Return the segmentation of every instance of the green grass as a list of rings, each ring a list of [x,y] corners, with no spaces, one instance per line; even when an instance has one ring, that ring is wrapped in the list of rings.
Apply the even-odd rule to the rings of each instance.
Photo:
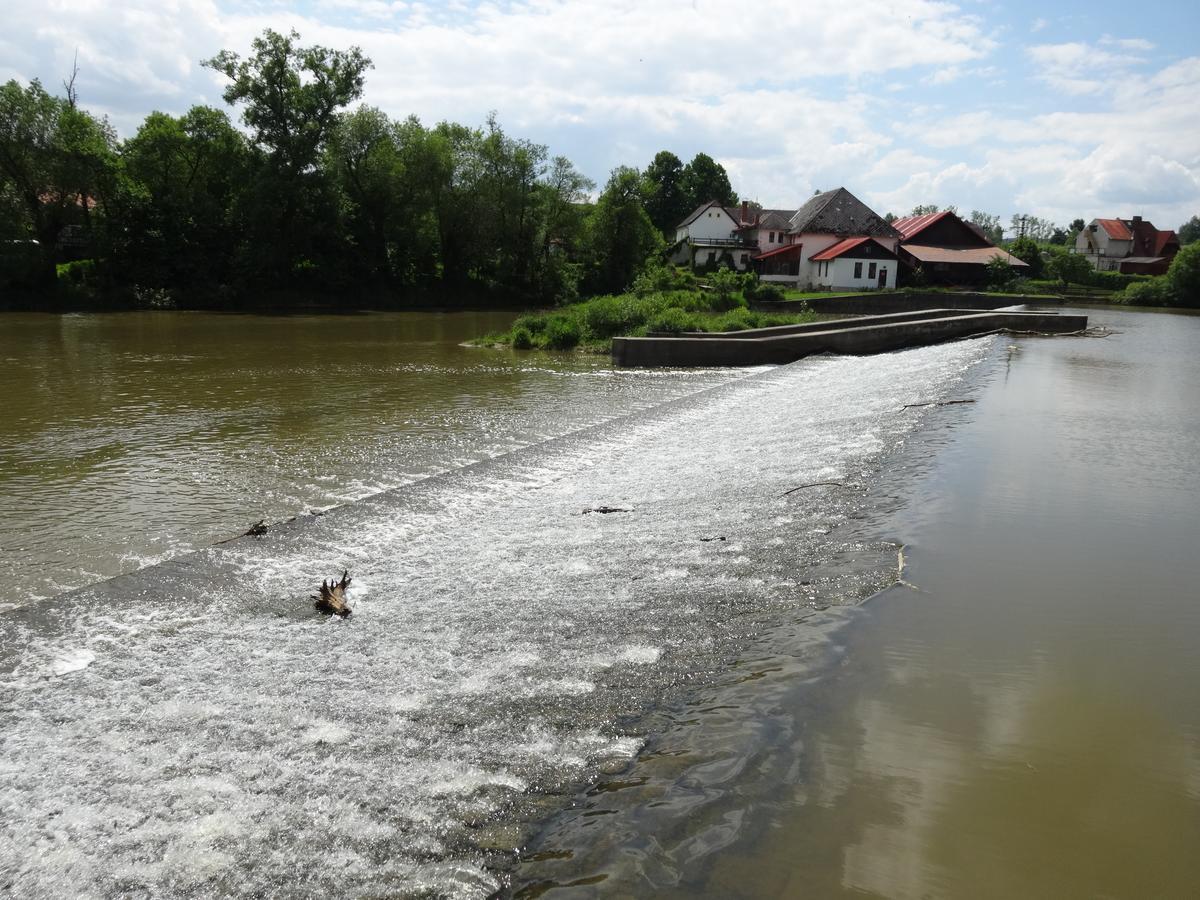
[[[478,344],[507,346],[518,349],[610,351],[612,338],[618,336],[643,336],[649,332],[681,333],[690,331],[727,332],[815,321],[825,317],[806,311],[783,314],[757,312],[749,309],[742,292],[721,292],[692,289],[678,289],[602,296],[544,312],[528,313],[519,317],[507,332],[484,335],[473,342]]]

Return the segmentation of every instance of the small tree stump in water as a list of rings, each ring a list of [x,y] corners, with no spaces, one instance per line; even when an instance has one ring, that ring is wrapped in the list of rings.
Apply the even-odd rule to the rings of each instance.
[[[347,617],[352,613],[345,600],[345,591],[351,582],[347,569],[344,571],[340,581],[323,581],[318,594],[313,596],[314,606],[317,611],[327,615],[337,615],[343,618]]]

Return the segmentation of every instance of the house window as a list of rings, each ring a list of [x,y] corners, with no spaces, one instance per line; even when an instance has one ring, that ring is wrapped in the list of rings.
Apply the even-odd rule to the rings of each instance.
[[[740,258],[742,267],[745,267],[748,263],[748,254],[743,253]]]
[[[853,277],[856,279],[861,279],[862,275],[862,262],[860,261],[854,263],[854,273]]]
[[[887,267],[881,267],[880,272],[880,281],[886,288],[887,282]]]
[[[775,241],[775,232],[771,231],[773,232],[769,232],[768,244],[769,243],[774,243]]]
[[[875,278],[876,274],[876,263],[873,262],[868,265],[868,278],[871,279]]]

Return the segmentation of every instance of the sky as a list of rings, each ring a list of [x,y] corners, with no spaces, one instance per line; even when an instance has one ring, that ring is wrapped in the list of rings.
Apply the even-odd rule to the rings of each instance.
[[[373,61],[362,101],[400,119],[413,113],[429,126],[443,120],[480,125],[493,109],[506,133],[544,144],[602,185],[615,165],[646,166],[658,150],[669,149],[685,161],[704,151],[723,163],[738,194],[768,207],[795,208],[816,191],[845,186],[879,212],[907,213],[915,204],[955,205],[962,213],[1031,214],[1065,225],[1076,218],[1145,216],[1161,228],[1175,228],[1200,210],[1200,2],[1174,2],[919,0],[764,0],[756,4],[709,0],[514,0],[507,2],[372,0],[251,0],[6,0],[0,39],[0,81],[36,79],[59,88],[77,52],[79,102],[130,137],[152,109],[178,114],[199,103],[221,106],[222,77],[199,64],[224,48],[245,54],[262,29],[298,30],[303,44],[361,48]]]

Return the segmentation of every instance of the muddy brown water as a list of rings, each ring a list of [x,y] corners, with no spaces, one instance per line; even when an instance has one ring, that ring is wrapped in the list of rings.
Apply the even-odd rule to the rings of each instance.
[[[155,611],[86,609],[63,635],[13,626],[17,663],[0,785],[10,789],[21,837],[0,830],[0,875],[70,893],[109,883],[196,890],[311,863],[312,848],[282,848],[268,865],[238,854],[270,843],[256,824],[288,810],[298,830],[311,798],[331,794],[341,828],[391,855],[361,859],[338,882],[388,870],[392,890],[476,897],[498,885],[521,896],[885,897],[1195,897],[1200,884],[1200,316],[1092,309],[1092,319],[1119,332],[1108,339],[989,338],[868,360],[815,360],[737,384],[744,372],[612,373],[603,359],[513,354],[460,347],[470,335],[504,325],[506,315],[248,317],[144,313],[0,318],[0,576],[35,599],[236,534],[260,517],[272,522],[616,419],[660,408],[633,440],[579,438],[565,448],[515,456],[495,474],[415,491],[441,499],[427,535],[396,543],[419,507],[398,496],[394,523],[380,512],[371,539],[397,556],[364,581],[372,590],[347,636],[239,611],[243,622],[194,619],[187,595],[154,622]],[[614,738],[610,722],[573,729],[557,697],[601,690],[611,669],[637,694],[638,672],[693,651],[693,632],[658,614],[618,627],[521,623],[500,600],[570,584],[592,609],[613,598],[606,582],[584,569],[582,544],[524,571],[524,550],[465,568],[492,581],[496,609],[486,634],[471,628],[494,613],[467,590],[400,629],[413,610],[381,589],[418,543],[438,545],[419,563],[450,572],[475,528],[499,548],[522,534],[490,508],[554,505],[577,511],[569,521],[613,532],[589,562],[601,569],[610,544],[627,557],[698,547],[721,550],[660,606],[688,623],[709,596],[755,611],[719,666]],[[514,869],[492,874],[438,846],[451,817],[523,782],[501,768],[509,760],[577,772],[574,758],[606,761],[574,800],[551,797],[554,813],[524,848]],[[335,647],[390,691],[355,718],[373,694],[330,678],[338,703],[309,702],[275,683],[306,644]],[[312,774],[309,746],[374,752],[367,774],[412,820],[392,837],[395,810]],[[242,674],[261,687],[259,706],[240,710],[229,697],[182,702],[260,632],[276,640]],[[264,597],[313,562],[285,542],[208,554],[227,566],[246,558],[265,572]],[[657,491],[660,483],[710,502],[730,547],[699,542]],[[760,410],[795,431],[745,448],[714,416]],[[875,584],[883,552],[903,544],[905,584],[858,606],[837,585]],[[65,677],[21,674],[20,642],[29,642],[29,666],[65,647],[88,646],[95,661]],[[176,758],[192,742],[235,740],[231,769],[200,778]],[[631,489],[645,507],[646,534],[623,534],[617,517],[576,514]],[[491,710],[521,691],[550,696],[506,732]],[[264,754],[289,761],[263,797],[240,792]],[[927,389],[975,402],[899,411]],[[727,481],[770,465],[769,496]],[[443,694],[471,727],[443,735]],[[169,644],[171,661],[141,689],[127,673],[147,674]],[[145,640],[117,648],[108,631],[148,630]],[[155,826],[116,827],[142,803]],[[778,497],[797,481],[853,481]],[[687,460],[703,458],[718,476],[693,478]],[[763,545],[736,546],[735,519]],[[137,749],[141,768],[111,765]],[[780,398],[806,397],[814,417]],[[386,649],[405,637],[403,666]],[[435,531],[448,518],[465,537]],[[573,483],[609,488],[581,497]],[[94,789],[98,776],[113,780],[111,791]]]

